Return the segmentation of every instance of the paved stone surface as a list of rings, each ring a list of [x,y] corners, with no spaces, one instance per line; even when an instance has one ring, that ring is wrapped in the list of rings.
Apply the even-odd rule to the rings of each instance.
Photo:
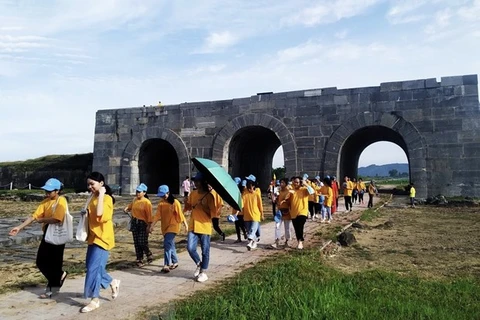
[[[261,241],[257,250],[247,252],[245,240],[242,244],[234,244],[235,236],[228,237],[225,242],[212,242],[210,265],[208,272],[209,280],[203,284],[193,281],[194,264],[186,251],[179,254],[179,268],[165,275],[159,272],[163,264],[163,259],[155,260],[154,263],[141,269],[135,268],[110,272],[111,277],[121,280],[120,294],[116,300],[112,301],[110,295],[110,289],[102,290],[101,295],[101,307],[91,313],[80,315],[79,310],[87,301],[82,297],[84,281],[84,277],[68,278],[65,283],[59,295],[50,300],[44,300],[37,298],[44,290],[40,287],[28,288],[23,291],[0,296],[0,319],[10,319],[15,320],[25,319],[34,320],[47,319],[51,320],[60,319],[129,319],[149,307],[167,304],[173,300],[182,298],[196,291],[211,288],[220,281],[235,274],[245,268],[253,265],[267,256],[277,253],[281,250],[266,249],[274,240],[274,222],[261,225]],[[308,234],[313,234],[315,230],[324,226],[316,221],[308,220],[305,229],[307,234],[305,242],[308,246]],[[354,211],[366,209],[366,206],[354,206]]]

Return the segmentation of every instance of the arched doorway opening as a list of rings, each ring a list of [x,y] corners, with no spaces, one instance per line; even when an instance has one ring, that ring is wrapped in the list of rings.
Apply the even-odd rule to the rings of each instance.
[[[170,143],[165,140],[156,138],[144,141],[140,148],[139,157],[139,172],[140,182],[145,183],[148,187],[148,193],[156,193],[159,186],[163,184],[168,185],[172,193],[179,193],[179,162],[176,150],[174,148]]]
[[[371,145],[380,141],[391,142],[400,148],[403,152],[408,163],[408,171],[410,175],[410,163],[407,145],[401,135],[397,132],[387,127],[381,126],[368,126],[357,130],[347,138],[341,149],[339,163],[340,181],[343,181],[343,176],[358,177],[359,159],[365,149]],[[376,160],[379,163],[384,162],[392,152],[392,149],[386,144],[382,144],[382,147],[376,150],[375,154],[369,161],[374,164]]]
[[[280,140],[274,132],[262,126],[246,126],[236,131],[230,141],[228,151],[229,172],[234,176],[238,176],[242,178],[250,174],[255,174],[258,184],[262,191],[266,190],[272,178],[271,174],[272,170],[272,162],[274,154],[281,144]]]

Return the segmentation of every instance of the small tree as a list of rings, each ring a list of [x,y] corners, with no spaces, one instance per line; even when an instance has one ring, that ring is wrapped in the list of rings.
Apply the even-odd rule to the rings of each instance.
[[[397,177],[398,175],[398,170],[394,169],[393,169],[388,172],[390,177]]]
[[[285,167],[277,167],[272,170],[272,179],[274,174],[277,180],[280,179],[285,178]]]

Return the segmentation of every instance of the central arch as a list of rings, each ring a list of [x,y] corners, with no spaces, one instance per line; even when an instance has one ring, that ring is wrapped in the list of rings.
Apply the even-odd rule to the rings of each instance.
[[[401,117],[393,113],[369,112],[367,111],[356,115],[345,122],[336,129],[329,138],[325,148],[323,166],[320,171],[325,175],[336,175],[340,181],[345,175],[356,176],[358,165],[358,160],[362,151],[369,145],[375,142],[382,141],[388,141],[396,144],[402,148],[407,156],[409,164],[410,180],[416,184],[417,193],[421,197],[427,196],[426,148],[426,144],[416,128],[410,123]]]
[[[212,151],[212,159],[223,166],[232,176],[240,176],[252,173],[257,176],[260,188],[264,190],[270,181],[271,168],[273,155],[279,146],[283,145],[286,174],[291,175],[298,175],[296,144],[292,134],[281,120],[266,114],[245,114],[237,117],[228,122],[216,135],[213,141]]]

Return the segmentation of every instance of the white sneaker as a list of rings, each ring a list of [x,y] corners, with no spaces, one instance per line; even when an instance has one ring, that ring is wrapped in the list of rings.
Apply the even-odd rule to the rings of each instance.
[[[253,241],[252,246],[251,244],[251,249],[253,249],[257,248],[257,242]]]
[[[325,219],[321,219],[321,223],[324,223],[325,221]]]
[[[253,240],[249,240],[248,244],[247,245],[247,249],[249,252],[252,248],[252,244],[255,242]]]
[[[301,242],[298,242],[297,249],[303,249],[303,242],[299,241]]]
[[[327,222],[327,223],[331,223],[331,219],[330,218]]]
[[[274,243],[270,246],[275,249],[277,249],[279,245],[279,239],[276,239],[275,243]]]
[[[206,282],[204,281],[208,280],[208,277],[206,273],[204,272],[200,272],[200,273],[197,278],[197,281],[200,282]]]
[[[201,264],[197,265],[197,267],[194,273],[194,277],[198,277],[201,272],[201,268],[200,265]]]

